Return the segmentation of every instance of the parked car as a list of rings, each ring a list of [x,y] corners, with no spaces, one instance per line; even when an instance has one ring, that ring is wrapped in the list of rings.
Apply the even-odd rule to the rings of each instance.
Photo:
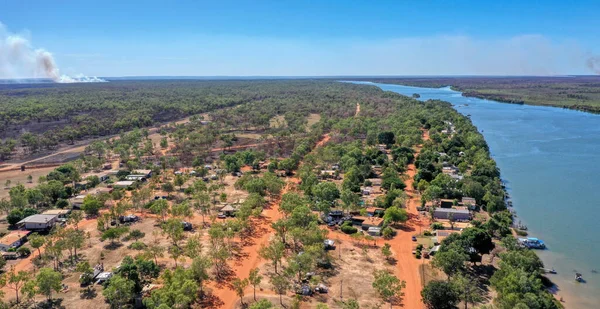
[[[217,214],[217,218],[221,219],[225,219],[226,217],[226,215],[224,213],[220,212]]]
[[[412,236],[412,241],[417,241],[417,240],[416,236]]]
[[[193,225],[190,223],[186,221],[182,221],[182,223],[184,231],[191,231],[193,229]]]

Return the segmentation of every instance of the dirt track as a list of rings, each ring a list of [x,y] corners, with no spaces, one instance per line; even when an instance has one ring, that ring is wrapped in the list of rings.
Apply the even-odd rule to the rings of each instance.
[[[413,235],[429,227],[429,220],[426,218],[419,218],[417,208],[420,203],[420,196],[413,188],[413,178],[417,172],[414,163],[408,165],[407,174],[409,177],[406,181],[406,190],[409,197],[407,208],[410,218],[403,229],[389,242],[397,259],[396,274],[400,279],[406,281],[406,288],[403,290],[404,294],[401,307],[406,308],[425,308],[421,299],[422,281],[420,273],[420,265],[428,261],[424,259],[416,259],[412,253],[413,248],[417,245],[410,239]],[[423,132],[423,139],[428,141],[429,137],[428,132]],[[417,149],[417,156],[421,149],[420,145]]]
[[[260,237],[253,240],[253,244],[244,248],[241,255],[244,256],[243,260],[230,263],[236,277],[241,279],[248,278],[251,269],[259,266],[261,262],[258,252],[261,246],[267,244],[274,233],[270,224],[280,219],[282,215],[279,211],[280,197],[269,206],[263,213],[263,218],[260,219],[259,224],[256,229],[263,231]],[[210,286],[213,290],[213,295],[221,301],[218,308],[234,309],[239,299],[234,291],[225,285],[219,285],[211,284]],[[291,187],[299,183],[299,178],[291,177],[286,180],[286,187],[282,190],[281,195],[289,191]],[[327,134],[316,144],[315,148],[321,147],[330,140],[330,136]],[[245,293],[250,293],[252,289],[248,287]]]

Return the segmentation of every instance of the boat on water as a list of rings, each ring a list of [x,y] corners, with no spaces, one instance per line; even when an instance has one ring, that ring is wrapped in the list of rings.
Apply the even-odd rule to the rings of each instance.
[[[557,272],[553,267],[552,269],[542,268],[542,271],[549,274],[557,274]]]
[[[521,245],[527,248],[532,249],[544,249],[546,248],[545,243],[541,240],[537,238],[527,237],[529,238],[519,238],[518,240]]]
[[[586,281],[583,278],[581,273],[576,273],[576,278],[574,279],[578,282],[582,282],[582,283]]]

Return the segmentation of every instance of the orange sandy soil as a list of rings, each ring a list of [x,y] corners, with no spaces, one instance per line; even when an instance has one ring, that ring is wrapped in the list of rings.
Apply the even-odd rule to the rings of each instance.
[[[407,204],[407,210],[409,214],[409,219],[398,232],[396,236],[390,241],[383,241],[379,238],[376,245],[390,244],[396,258],[395,275],[401,280],[406,281],[406,286],[403,290],[403,296],[400,304],[393,308],[408,308],[412,309],[425,308],[421,298],[421,292],[423,284],[420,269],[421,264],[428,263],[428,260],[422,259],[416,259],[412,252],[416,248],[416,243],[412,241],[411,237],[416,234],[427,229],[430,225],[428,217],[420,217],[417,208],[420,204],[420,196],[413,187],[414,177],[416,173],[416,168],[414,163],[408,165],[406,174],[409,178],[404,182],[407,186],[405,190],[409,197]],[[347,241],[352,241],[352,238],[345,234],[339,232],[335,232],[334,239],[341,239]],[[424,130],[423,137],[424,141],[429,139],[428,132]],[[417,157],[422,147],[418,145],[417,149]]]
[[[234,273],[237,278],[248,278],[251,269],[259,266],[261,262],[258,252],[260,247],[268,243],[274,233],[270,224],[280,219],[282,215],[279,211],[280,198],[272,202],[270,206],[263,211],[263,216],[258,224],[256,230],[260,231],[264,231],[258,238],[254,239],[252,244],[244,248],[241,256],[241,260],[232,261],[230,265]],[[217,308],[235,308],[239,300],[235,292],[226,284],[218,284],[212,283],[208,287],[212,289],[213,305]],[[299,178],[291,177],[286,180],[286,185],[280,194],[282,195],[290,190],[299,183]],[[315,146],[320,147],[329,141],[330,137],[327,133]],[[252,293],[252,288],[248,287],[245,293]]]
[[[416,259],[412,253],[413,250],[416,245],[411,239],[413,235],[428,228],[430,224],[429,219],[425,217],[420,217],[417,208],[420,204],[420,196],[413,187],[413,178],[416,173],[416,168],[414,162],[408,165],[407,172],[408,178],[405,182],[407,187],[405,189],[409,197],[407,208],[410,217],[404,226],[392,240],[388,242],[391,246],[393,251],[396,255],[397,262],[396,269],[396,275],[402,280],[406,281],[406,287],[403,291],[402,307],[407,308],[425,308],[421,298],[422,280],[420,273],[420,265],[428,261],[424,259]],[[429,140],[429,135],[427,131],[423,131],[423,140]],[[417,156],[421,149],[421,146],[417,146]]]

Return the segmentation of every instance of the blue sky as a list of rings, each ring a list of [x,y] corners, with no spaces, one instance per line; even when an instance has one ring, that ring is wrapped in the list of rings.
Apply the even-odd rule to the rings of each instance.
[[[459,1],[414,0],[378,1],[174,1],[21,1],[3,1],[0,5],[0,20],[9,34],[18,34],[28,39],[33,48],[44,48],[53,54],[62,73],[104,76],[142,76],[153,75],[224,76],[259,75],[267,76],[362,75],[516,75],[591,74],[585,63],[587,58],[600,52],[600,1]]]

